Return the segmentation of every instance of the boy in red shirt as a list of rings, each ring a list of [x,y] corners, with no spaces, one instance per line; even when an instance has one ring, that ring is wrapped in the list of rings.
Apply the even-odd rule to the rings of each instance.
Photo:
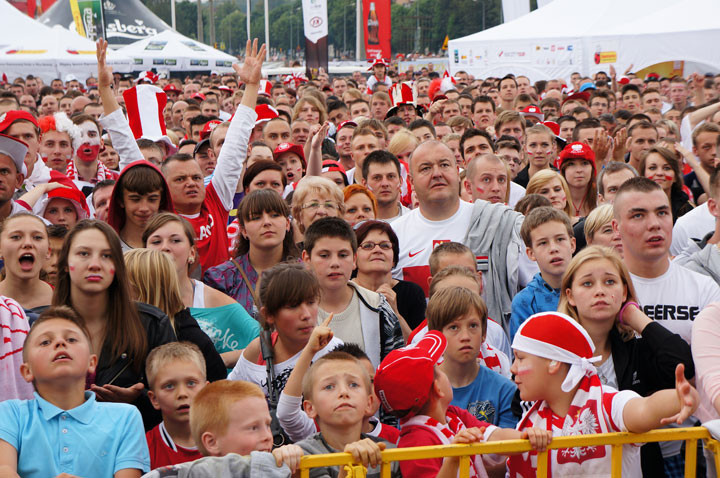
[[[452,388],[446,375],[436,365],[446,349],[447,341],[440,331],[429,331],[417,344],[393,351],[383,360],[376,373],[374,383],[376,393],[386,410],[400,419],[401,430],[398,448],[501,440],[530,439],[533,448],[541,451],[545,449],[551,437],[549,432],[534,428],[529,429],[522,433],[511,429],[502,429],[477,419],[467,411],[450,405],[453,397]],[[459,457],[400,461],[402,475],[417,478],[441,478],[458,476]],[[496,455],[473,456],[470,471],[470,477],[487,477],[484,463],[491,465],[500,464],[505,459]]]

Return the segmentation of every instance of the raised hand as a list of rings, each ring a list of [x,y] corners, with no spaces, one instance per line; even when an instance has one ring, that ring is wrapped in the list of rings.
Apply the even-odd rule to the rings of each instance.
[[[96,52],[98,71],[98,87],[109,87],[113,82],[113,72],[112,68],[106,64],[106,59],[108,46],[108,42],[102,38],[97,40],[96,45]]]
[[[266,47],[264,43],[258,51],[258,41],[257,38],[252,41],[248,40],[246,44],[246,56],[242,66],[235,64],[232,65],[238,76],[241,82],[248,84],[258,85],[262,77],[262,66],[266,53]]]
[[[316,353],[321,350],[329,344],[333,337],[333,331],[328,327],[333,318],[334,314],[332,312],[323,322],[314,328],[310,338],[306,346],[314,353]]]

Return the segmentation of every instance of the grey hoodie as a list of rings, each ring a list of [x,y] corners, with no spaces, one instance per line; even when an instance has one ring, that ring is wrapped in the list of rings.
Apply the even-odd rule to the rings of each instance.
[[[502,320],[501,324],[507,333],[511,310],[512,299],[518,291],[518,272],[520,255],[525,249],[519,232],[525,217],[502,203],[495,204],[482,200],[477,200],[474,204],[469,228],[464,242],[475,254],[479,269],[483,274],[484,289],[483,293],[488,309],[488,316],[498,321]]]
[[[679,264],[686,268],[710,277],[720,285],[720,249],[714,244],[706,244],[704,248],[699,251],[694,253],[688,257],[677,257],[674,262]]]
[[[144,475],[143,478],[214,478],[219,477],[252,478],[258,477],[267,478],[290,478],[291,474],[290,469],[285,465],[278,467],[272,453],[253,451],[248,457],[232,453],[222,457],[206,457],[194,461],[156,469]]]

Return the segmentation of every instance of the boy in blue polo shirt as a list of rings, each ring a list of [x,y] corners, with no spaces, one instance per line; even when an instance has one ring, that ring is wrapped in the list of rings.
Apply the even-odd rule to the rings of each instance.
[[[96,369],[97,356],[90,353],[90,339],[76,312],[66,306],[49,307],[35,322],[26,337],[20,374],[35,386],[35,398],[30,400],[10,400],[0,403],[0,476],[45,477],[56,476],[62,473],[80,476],[128,478],[137,477],[149,470],[150,460],[140,412],[132,405],[117,403],[98,403],[93,392],[85,391],[86,377]]]

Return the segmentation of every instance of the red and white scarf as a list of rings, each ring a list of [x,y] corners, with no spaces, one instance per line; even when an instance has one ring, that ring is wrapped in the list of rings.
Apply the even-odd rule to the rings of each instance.
[[[452,413],[451,407],[446,413],[446,424],[442,424],[433,418],[425,415],[417,415],[401,422],[401,436],[407,434],[414,428],[420,428],[431,431],[440,441],[444,445],[452,444],[452,438],[467,427],[465,425],[458,416]],[[482,461],[482,455],[476,455],[471,457],[470,478],[487,478],[487,474]]]
[[[93,184],[108,179],[117,179],[118,175],[117,173],[107,168],[102,162],[98,161],[97,166],[97,172],[95,178],[80,178],[74,166],[74,160],[69,160],[67,166],[67,170],[66,175],[69,179],[74,180],[80,180],[89,182]]]
[[[603,413],[603,394],[601,382],[597,374],[591,373],[583,378],[565,417],[557,417],[544,400],[538,401],[524,415],[516,427],[520,431],[532,427],[544,428],[553,432],[553,436],[572,436],[605,433],[618,430],[609,414]],[[589,446],[555,450],[550,450],[548,476],[559,477],[609,477],[611,468],[611,446]],[[510,456],[507,463],[510,478],[535,478],[537,468],[537,451]]]

